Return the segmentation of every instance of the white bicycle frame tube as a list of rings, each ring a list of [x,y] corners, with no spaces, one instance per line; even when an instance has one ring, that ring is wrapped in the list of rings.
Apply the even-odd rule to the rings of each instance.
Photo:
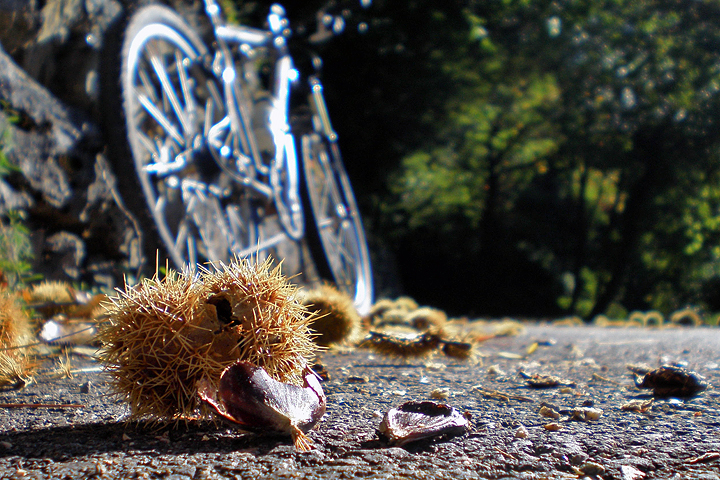
[[[211,19],[215,33],[224,62],[221,75],[224,86],[226,100],[231,122],[241,141],[245,140],[244,132],[250,132],[247,136],[248,147],[254,158],[255,170],[263,175],[269,175],[270,190],[262,182],[249,176],[245,184],[265,195],[270,191],[280,210],[288,205],[290,211],[284,212],[284,222],[288,235],[297,240],[304,235],[304,223],[299,192],[299,178],[298,161],[294,138],[288,123],[290,92],[290,84],[298,76],[287,48],[284,32],[287,22],[280,6],[273,7],[268,17],[270,31],[245,26],[227,25],[220,14],[220,8],[215,0],[205,0],[206,11]],[[245,54],[255,48],[270,48],[279,54],[275,64],[274,76],[275,80],[269,125],[275,148],[275,156],[270,168],[264,165],[250,128],[250,114],[246,110],[245,103],[236,97],[243,94],[242,86],[228,45],[238,45],[241,54]],[[257,188],[259,183],[265,188]]]

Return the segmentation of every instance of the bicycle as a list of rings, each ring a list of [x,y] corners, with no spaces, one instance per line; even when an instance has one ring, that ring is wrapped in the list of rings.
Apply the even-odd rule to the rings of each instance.
[[[209,24],[208,41],[174,9],[158,2],[141,6],[129,15],[121,38],[119,95],[124,121],[119,129],[110,127],[112,159],[126,204],[140,220],[144,234],[156,237],[149,247],[161,246],[177,267],[205,262],[227,262],[236,256],[260,261],[269,256],[280,258],[306,240],[318,273],[352,296],[359,312],[366,313],[374,300],[371,269],[367,244],[355,197],[343,164],[324,98],[318,58],[310,55],[311,72],[297,69],[288,42],[295,39],[283,7],[275,3],[267,16],[267,29],[227,23],[216,0],[204,0],[204,21]],[[327,36],[333,27],[322,22],[310,43]],[[133,175],[124,174],[128,158],[132,158]]]

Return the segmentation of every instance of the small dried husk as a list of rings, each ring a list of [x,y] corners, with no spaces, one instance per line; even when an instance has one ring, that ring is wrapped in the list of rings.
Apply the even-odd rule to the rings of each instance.
[[[131,420],[147,417],[156,421],[194,417],[201,402],[196,393],[197,382],[204,378],[216,386],[224,369],[239,360],[245,360],[264,368],[270,376],[279,381],[303,385],[303,368],[317,347],[311,340],[306,309],[296,298],[296,288],[288,283],[277,268],[271,270],[269,262],[255,265],[242,259],[226,264],[218,264],[214,270],[201,269],[199,273],[169,271],[162,280],[157,275],[119,293],[107,307],[108,321],[97,335],[102,343],[99,358],[110,374],[114,391],[129,403]]]
[[[568,386],[572,386],[573,384],[569,382],[565,382],[560,378],[553,375],[537,374],[528,374],[523,371],[518,371],[519,375],[525,379],[529,387],[538,389],[551,388],[557,387],[563,385]]]
[[[373,305],[368,313],[363,319],[364,324],[369,327],[387,323],[395,323],[399,321],[403,322],[407,314],[418,309],[419,307],[416,301],[409,297],[400,297],[396,299],[380,299]]]
[[[34,343],[31,321],[25,312],[20,306],[19,299],[16,294],[2,288],[0,292],[0,386],[7,386],[20,387],[29,382],[32,377],[36,364],[32,357],[32,351],[30,345]]]
[[[634,412],[641,413],[645,413],[651,410],[654,400],[655,399],[651,398],[647,400],[641,399],[633,399],[626,403],[621,406],[621,410]]]
[[[455,436],[465,434],[469,427],[468,418],[460,413],[454,408],[446,404],[428,401],[409,401],[396,408],[389,410],[385,415],[378,429],[379,434],[385,438],[389,444],[399,446],[420,440],[443,436]]]
[[[696,373],[680,367],[666,365],[645,374],[640,382],[636,376],[636,384],[638,388],[645,388],[653,390],[653,396],[661,398],[672,397],[688,398],[694,396],[708,388],[708,384],[703,377]]]
[[[360,318],[352,298],[347,294],[330,285],[325,284],[316,288],[302,292],[302,302],[313,315],[310,326],[317,334],[314,338],[315,342],[322,346],[328,346],[350,340],[356,335],[360,327]]]
[[[382,317],[386,311],[393,309],[395,304],[393,300],[385,298],[387,299],[380,299],[371,307],[369,312],[362,318],[362,322],[365,327],[370,327],[376,325]]]
[[[264,369],[248,362],[240,361],[226,368],[223,372],[217,390],[208,379],[201,379],[198,384],[198,392],[202,400],[208,403],[219,416],[242,430],[258,433],[277,433],[291,436],[297,451],[310,451],[312,442],[305,434],[313,428],[325,413],[326,399],[318,378],[308,366],[303,371],[303,387],[277,381],[270,377]]]
[[[475,355],[472,343],[466,342],[443,340],[442,349],[443,353],[447,356],[459,360],[466,360],[473,359]]]
[[[44,281],[34,285],[23,292],[23,298],[28,306],[36,311],[46,318],[48,318],[59,313],[67,312],[67,310],[76,304],[76,293],[72,286],[65,282],[57,281]]]
[[[542,406],[541,406],[538,413],[543,417],[548,418],[556,419],[556,420],[560,418],[560,415],[554,408],[544,405]]]
[[[430,307],[422,307],[407,314],[406,320],[411,326],[419,331],[425,331],[432,328],[437,329],[441,329],[447,322],[447,315],[444,311]]]
[[[387,356],[404,358],[425,356],[437,350],[440,345],[442,340],[439,335],[430,332],[426,332],[421,334],[399,335],[394,335],[371,331],[359,346],[365,348],[369,348],[379,353]]]
[[[694,308],[689,307],[673,312],[670,317],[670,321],[672,324],[686,326],[699,326],[703,324],[703,320],[698,311]]]

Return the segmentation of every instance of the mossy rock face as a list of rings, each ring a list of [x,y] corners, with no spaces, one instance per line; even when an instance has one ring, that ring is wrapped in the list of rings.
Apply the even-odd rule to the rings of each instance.
[[[269,264],[253,265],[242,260],[212,271],[204,270],[198,275],[170,271],[164,279],[148,279],[114,297],[108,307],[109,321],[98,336],[104,345],[99,356],[111,375],[114,390],[129,402],[132,418],[150,417],[159,420],[176,419],[195,415],[200,404],[196,391],[197,382],[203,378],[216,385],[224,368],[241,359],[262,367],[276,380],[298,384],[302,383],[302,372],[316,347],[311,339],[306,308],[295,299],[296,288],[289,284],[277,269],[270,271]]]

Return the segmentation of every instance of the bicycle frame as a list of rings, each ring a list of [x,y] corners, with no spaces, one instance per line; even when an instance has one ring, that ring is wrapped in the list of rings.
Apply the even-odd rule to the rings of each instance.
[[[369,254],[358,207],[338,149],[337,137],[330,124],[315,56],[305,48],[316,71],[304,71],[306,56],[302,56],[302,78],[290,54],[290,24],[281,5],[273,5],[267,17],[268,28],[228,25],[221,14],[219,0],[204,0],[205,13],[210,21],[211,45],[172,8],[155,4],[142,7],[129,16],[120,52],[121,78],[118,89],[124,115],[121,135],[111,135],[118,168],[124,168],[129,153],[137,174],[122,184],[131,197],[139,187],[143,195],[132,206],[164,245],[176,266],[195,265],[200,261],[225,262],[239,256],[258,261],[270,256],[286,259],[295,273],[309,266],[319,278],[330,280],[353,297],[358,309],[366,312],[372,302],[372,283]],[[343,30],[343,19],[321,10],[317,15],[317,31],[305,37],[299,29],[302,48],[320,43]]]
[[[231,129],[241,141],[246,152],[250,152],[252,158],[231,150],[226,144],[217,153],[226,157],[235,154],[240,164],[236,171],[231,172],[234,178],[269,201],[274,200],[285,231],[292,239],[298,240],[304,236],[303,214],[299,193],[298,161],[294,138],[288,124],[291,84],[299,78],[288,50],[286,40],[289,24],[283,8],[274,4],[268,16],[269,31],[245,26],[227,25],[222,17],[219,5],[215,0],[205,0],[205,10],[211,21],[218,47],[213,64],[213,69],[222,82]],[[272,105],[268,122],[275,149],[275,155],[270,166],[264,164],[252,131],[251,113],[247,111],[248,100],[241,97],[246,94],[235,64],[236,59],[231,50],[231,46],[237,46],[239,53],[250,59],[256,50],[264,48],[272,50],[277,57],[273,75],[275,82],[272,91]],[[217,125],[217,132],[211,131],[210,137],[220,137],[226,125]],[[261,249],[267,246],[268,240],[255,248]],[[258,180],[258,175],[267,177],[267,181]],[[241,255],[249,252],[237,252]]]

